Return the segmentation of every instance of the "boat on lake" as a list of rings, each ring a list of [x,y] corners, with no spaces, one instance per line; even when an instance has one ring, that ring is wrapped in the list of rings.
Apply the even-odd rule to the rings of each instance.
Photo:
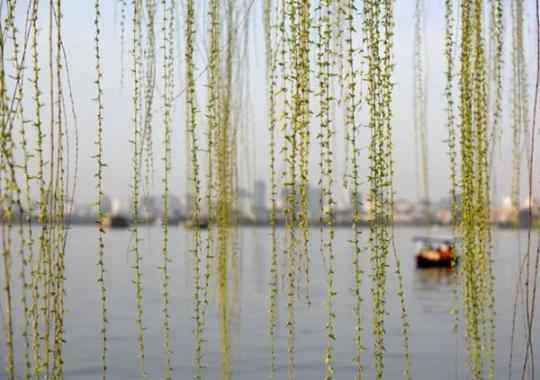
[[[128,228],[130,225],[130,219],[127,215],[119,214],[112,214],[114,215],[109,215],[104,217],[101,221],[102,226],[112,228]]]
[[[195,229],[193,228],[197,227],[200,229],[207,229],[209,226],[209,220],[207,216],[203,215],[199,217],[197,221],[192,218],[189,218],[185,220],[184,224],[185,228],[190,229]]]
[[[427,268],[438,267],[451,268],[457,264],[459,258],[455,251],[455,245],[452,238],[419,236],[413,239],[418,245],[416,256],[416,262],[417,268]]]

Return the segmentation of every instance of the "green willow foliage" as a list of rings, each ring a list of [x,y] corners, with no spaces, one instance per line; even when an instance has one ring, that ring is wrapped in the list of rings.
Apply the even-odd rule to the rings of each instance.
[[[234,143],[235,131],[232,124],[233,118],[233,63],[236,38],[236,32],[234,24],[235,0],[227,0],[225,10],[225,36],[227,43],[224,49],[224,63],[222,80],[220,85],[222,89],[220,93],[222,101],[219,128],[216,132],[216,148],[217,184],[216,189],[218,193],[216,219],[218,240],[217,245],[218,269],[218,305],[221,355],[221,364],[223,379],[228,380],[232,378],[230,331],[229,288],[229,258],[232,252],[232,243],[230,233],[230,228],[233,218],[231,206],[234,199],[234,188],[235,182],[234,175],[236,168],[234,156]]]
[[[391,119],[392,115],[391,106],[393,84],[391,80],[392,66],[393,12],[393,1],[364,1],[364,28],[367,62],[367,87],[365,99],[368,110],[368,120],[370,132],[369,155],[370,166],[369,173],[370,228],[369,241],[371,269],[370,275],[373,316],[373,360],[376,379],[382,379],[384,371],[384,338],[385,332],[384,325],[386,310],[385,300],[386,296],[387,260],[391,245],[391,232],[389,226],[392,217],[393,199],[392,179],[393,171],[392,166]]]
[[[325,272],[324,379],[335,379],[336,328],[339,324],[336,264],[338,256],[335,231],[338,195],[337,144],[345,145],[345,188],[351,195],[353,211],[350,247],[354,322],[354,378],[363,380],[370,365],[377,380],[385,377],[389,255],[395,257],[404,363],[403,379],[412,379],[407,308],[403,278],[393,235],[394,185],[393,140],[394,0],[263,0],[261,12],[264,35],[272,242],[268,290],[268,330],[271,379],[278,378],[279,359],[278,338],[282,324],[287,336],[287,378],[296,379],[297,307],[305,291],[307,307],[311,306],[312,221],[320,224],[320,252]],[[250,27],[256,15],[252,0],[120,0],[120,82],[131,79],[132,216],[131,264],[135,297],[135,319],[140,378],[153,378],[146,370],[143,264],[141,197],[152,192],[154,165],[152,138],[155,128],[161,128],[163,172],[162,185],[161,307],[164,379],[175,379],[173,298],[170,242],[170,196],[173,173],[173,128],[178,124],[185,134],[187,190],[191,199],[189,254],[192,258],[194,349],[193,379],[206,379],[205,338],[212,292],[215,292],[222,379],[233,379],[233,319],[239,311],[241,236],[238,232],[241,178],[253,163],[245,163],[250,143],[249,84]],[[64,379],[65,303],[65,261],[69,214],[76,178],[70,179],[71,140],[76,138],[75,115],[69,115],[67,101],[73,102],[63,38],[63,0],[7,0],[0,3],[0,198],[5,375],[6,379]],[[452,225],[461,242],[460,280],[467,366],[470,379],[495,378],[495,306],[491,250],[490,205],[493,153],[502,128],[504,1],[496,0],[445,1],[445,25],[444,47]],[[102,379],[109,377],[109,297],[106,285],[105,174],[105,85],[103,67],[102,0],[94,0],[94,40],[96,107],[96,143],[97,288],[99,304]],[[535,153],[529,129],[524,0],[512,0],[512,130],[513,152],[512,200],[515,209],[518,205],[522,149]],[[429,203],[424,24],[424,0],[415,1],[414,122],[420,156],[421,198]],[[523,374],[533,353],[534,292],[527,284],[527,325],[529,333]],[[311,215],[310,182],[316,178],[322,191],[318,206],[319,220]],[[367,244],[362,242],[361,226],[364,207],[368,210],[369,231]],[[362,173],[361,147],[367,147],[367,172]],[[183,99],[183,114],[175,121],[176,99]],[[131,57],[129,72],[123,66],[128,44]],[[368,194],[363,205],[360,194],[366,181]],[[309,170],[314,161],[319,167],[315,175]],[[371,325],[364,319],[370,304]],[[280,193],[283,199],[283,215],[278,209]],[[276,227],[282,215],[284,230]],[[455,326],[460,325],[455,304]],[[360,137],[365,128],[367,141]]]
[[[521,193],[520,189],[522,160],[522,154],[525,146],[528,150],[527,142],[529,139],[529,104],[527,67],[525,58],[524,41],[524,0],[516,0],[511,2],[512,24],[512,118],[512,188],[511,194],[512,206],[514,211],[513,220],[514,224],[517,225],[517,213],[520,206],[519,202]]]
[[[427,207],[426,213],[429,213],[430,202],[429,185],[429,162],[428,139],[426,114],[427,104],[427,85],[428,87],[426,68],[426,49],[424,45],[424,35],[425,25],[424,12],[425,4],[424,0],[417,0],[415,8],[415,32],[414,36],[415,42],[414,47],[414,95],[413,99],[414,103],[415,151],[417,162],[419,169],[418,188],[419,198]]]
[[[279,29],[281,43],[280,62],[283,84],[282,93],[283,99],[282,132],[285,140],[282,149],[282,156],[285,162],[284,169],[282,173],[286,195],[285,216],[287,233],[285,252],[287,270],[286,275],[287,293],[287,327],[288,375],[289,379],[295,379],[296,362],[295,358],[296,328],[297,274],[298,261],[297,257],[299,217],[297,213],[299,206],[299,190],[300,182],[298,176],[299,149],[298,132],[303,127],[301,119],[304,99],[302,99],[302,83],[306,78],[302,74],[299,62],[300,49],[297,26],[298,9],[302,6],[300,1],[292,0],[283,0],[280,11],[281,17]]]
[[[186,49],[185,53],[186,69],[186,120],[187,128],[190,140],[191,158],[191,173],[192,221],[194,229],[193,244],[193,257],[194,288],[193,292],[194,304],[194,320],[196,321],[195,334],[195,354],[196,378],[201,378],[202,356],[202,330],[200,288],[200,256],[201,250],[200,217],[200,182],[198,152],[197,125],[197,119],[196,90],[194,72],[194,61],[195,9],[193,0],[189,0],[186,5],[186,20],[185,41]]]
[[[361,189],[360,184],[361,180],[359,156],[360,152],[358,141],[358,127],[357,123],[362,94],[357,94],[362,88],[357,81],[362,74],[357,67],[357,55],[363,55],[363,48],[357,49],[353,39],[358,35],[355,26],[355,14],[357,10],[353,0],[344,2],[344,16],[346,24],[345,31],[345,48],[344,57],[346,61],[343,80],[345,113],[346,141],[350,156],[350,178],[351,194],[351,200],[353,209],[352,222],[352,238],[351,242],[353,247],[352,262],[354,270],[354,281],[353,294],[355,299],[354,312],[356,316],[356,333],[354,338],[356,351],[354,362],[357,365],[355,379],[362,380],[364,371],[363,354],[365,350],[364,343],[364,326],[362,315],[362,309],[364,301],[362,294],[363,271],[361,267],[361,256],[364,251],[360,240],[361,236],[360,224],[361,220]]]
[[[2,189],[0,194],[4,295],[3,301],[6,362],[6,378],[11,379],[20,378],[15,367],[14,318],[15,301],[13,297],[16,281],[20,279],[20,289],[24,369],[21,378],[43,377],[58,378],[63,377],[64,313],[65,247],[67,230],[64,221],[70,196],[69,185],[68,116],[65,111],[66,106],[64,77],[69,79],[63,47],[62,24],[62,2],[58,0],[45,3],[48,17],[40,18],[38,0],[24,3],[11,0],[2,3],[0,69],[1,115],[0,138],[0,178]],[[37,218],[42,227],[39,232],[39,248],[34,245],[34,232],[31,227],[33,206],[31,198],[34,193],[39,193]],[[45,26],[43,33],[47,41],[47,63],[40,57],[38,46],[40,26]],[[46,122],[40,114],[44,99],[50,104],[49,118]],[[42,78],[39,71],[41,66],[48,66],[48,78]],[[13,231],[17,224],[18,248],[15,252]],[[46,94],[40,88],[42,81],[46,81],[50,91]],[[16,264],[19,268],[18,277],[13,272]],[[30,81],[30,89],[24,86],[26,81]],[[45,137],[49,138],[46,152]]]
[[[103,157],[103,76],[101,64],[101,54],[100,43],[101,29],[100,25],[101,7],[100,0],[96,0],[95,5],[95,21],[94,21],[96,33],[95,40],[95,52],[97,77],[96,81],[97,93],[97,139],[96,143],[97,149],[96,159],[97,165],[97,170],[95,176],[97,180],[97,200],[96,204],[98,223],[98,258],[97,262],[98,272],[98,284],[100,288],[101,313],[102,319],[101,331],[102,337],[102,352],[103,380],[106,380],[107,368],[107,359],[108,349],[107,344],[108,340],[107,333],[108,312],[107,297],[107,291],[105,283],[105,244],[104,240],[105,236],[105,230],[103,224],[104,215],[103,210],[104,195],[103,172],[105,165]]]
[[[277,366],[276,339],[276,333],[278,318],[277,314],[279,289],[278,254],[276,222],[277,224],[277,184],[276,161],[276,126],[277,122],[276,115],[276,82],[277,60],[274,56],[276,50],[273,45],[273,39],[275,32],[272,24],[273,14],[276,9],[275,2],[271,0],[265,0],[263,5],[265,43],[266,72],[268,91],[268,103],[269,125],[268,125],[270,137],[269,141],[270,159],[271,204],[270,221],[272,230],[271,235],[272,244],[271,251],[270,276],[269,305],[269,330],[271,350],[271,378],[274,380],[276,377]]]
[[[25,363],[24,376],[25,380],[30,377],[32,368],[31,357],[30,325],[31,321],[30,308],[28,296],[28,290],[30,287],[28,272],[28,265],[32,258],[34,243],[31,215],[27,215],[25,218],[21,218],[19,225],[19,233],[21,241],[19,252],[22,268],[20,272],[22,291],[21,297],[24,319],[24,325],[22,333],[25,347],[24,358]],[[28,138],[30,131],[28,125],[24,118],[24,91],[22,86],[19,86],[17,91],[16,100],[16,116],[17,120],[20,124],[20,141],[24,157],[23,169],[24,173],[24,187],[18,188],[17,195],[18,211],[22,216],[24,213],[24,209],[30,209],[32,204],[31,195],[31,184],[32,178],[30,164],[31,166],[31,155]],[[17,41],[17,34],[15,25],[11,22],[11,33],[13,45],[14,65],[17,81],[21,81],[24,74],[24,66],[20,64],[19,53],[19,45]],[[27,196],[22,196],[24,192]],[[26,231],[24,224],[26,224]]]
[[[446,81],[445,93],[447,112],[448,146],[448,151],[450,167],[450,185],[451,209],[451,218],[454,228],[457,223],[457,192],[458,184],[457,161],[456,123],[454,93],[454,82],[455,74],[454,65],[455,61],[454,57],[455,51],[454,47],[456,23],[454,13],[455,9],[454,4],[454,0],[445,0],[445,42],[444,51],[446,67],[445,77]]]
[[[327,341],[326,341],[324,362],[325,366],[325,380],[333,379],[334,373],[333,360],[333,347],[335,338],[334,331],[334,325],[336,317],[336,312],[334,308],[335,298],[337,294],[335,289],[334,218],[335,203],[333,194],[334,180],[333,170],[334,156],[332,147],[335,133],[335,127],[332,117],[332,110],[335,105],[335,99],[332,95],[332,78],[336,73],[336,53],[332,44],[332,37],[335,33],[335,27],[337,20],[334,1],[326,0],[321,2],[318,9],[317,30],[318,34],[317,53],[317,72],[319,107],[318,117],[320,128],[318,136],[320,151],[319,168],[320,174],[319,185],[321,189],[320,208],[321,219],[320,228],[321,239],[320,246],[321,254],[325,263],[327,280],[327,297],[326,301],[327,315],[327,321],[325,325]]]
[[[455,71],[454,67],[455,59],[455,35],[456,25],[454,0],[445,0],[445,44],[444,48],[445,64],[445,89],[446,111],[447,115],[446,125],[448,133],[449,179],[449,187],[451,218],[452,228],[455,235],[459,224],[458,183],[458,168],[457,157],[456,114],[454,96],[454,89]],[[459,271],[453,275],[457,280],[452,289],[452,306],[450,313],[454,316],[453,325],[453,330],[454,334],[458,334],[459,330]],[[454,261],[453,266],[455,267],[458,262]],[[456,243],[456,249],[458,248]]]
[[[162,78],[163,92],[162,96],[164,121],[163,119],[164,128],[163,143],[164,147],[163,160],[164,170],[162,202],[162,253],[163,261],[161,269],[162,273],[163,330],[164,337],[165,361],[166,365],[165,374],[165,380],[171,380],[173,376],[171,324],[170,305],[169,264],[171,260],[169,256],[169,188],[172,160],[171,155],[172,135],[172,100],[174,92],[174,39],[175,29],[174,20],[175,0],[162,0],[161,4],[163,14],[161,31],[162,35]]]
[[[120,64],[121,68],[120,79],[120,86],[123,90],[125,79],[125,55],[126,23],[126,16],[127,0],[119,0],[121,8],[120,29]]]
[[[494,99],[490,106],[493,105],[493,115],[491,119],[491,140],[492,146],[491,153],[495,152],[497,144],[500,144],[500,140],[502,135],[502,121],[503,103],[503,77],[504,43],[504,9],[502,0],[490,0],[489,24],[490,42],[490,75],[492,87],[490,87],[490,95],[494,95]],[[493,156],[491,158],[493,164]],[[495,174],[494,170],[491,171]]]
[[[462,178],[461,182],[462,200],[461,206],[463,245],[462,265],[463,307],[465,318],[465,341],[471,379],[481,379],[485,377],[484,370],[490,378],[494,376],[493,360],[494,348],[491,337],[494,333],[493,279],[491,273],[489,218],[489,197],[488,138],[487,131],[488,119],[485,44],[485,37],[483,29],[483,19],[484,3],[479,0],[472,2],[463,2],[461,6],[460,87],[461,169]]]
[[[206,268],[204,288],[204,303],[206,308],[208,304],[208,290],[211,273],[211,268],[213,253],[213,227],[215,219],[214,210],[215,183],[214,168],[216,156],[215,151],[215,136],[219,126],[220,106],[219,99],[220,95],[219,91],[220,75],[220,16],[221,16],[219,4],[218,0],[213,0],[209,3],[208,18],[208,32],[210,36],[208,50],[209,55],[207,85],[208,90],[207,101],[207,159],[208,163],[207,170],[207,188],[206,193],[207,209],[209,226],[207,234],[206,255]]]
[[[143,5],[141,0],[133,0],[132,5],[133,9],[132,24],[132,52],[133,94],[132,100],[133,104],[133,134],[132,143],[133,147],[132,166],[133,167],[132,190],[133,246],[132,250],[134,259],[133,269],[136,303],[136,324],[138,332],[138,343],[140,374],[143,379],[147,377],[145,367],[145,349],[143,292],[142,271],[142,255],[139,244],[141,240],[139,227],[140,219],[139,203],[141,192],[141,181],[140,177],[141,169],[141,160],[143,140],[143,111],[141,105],[143,97],[142,78],[143,78],[142,31],[142,19]]]
[[[536,134],[538,115],[538,104],[540,96],[540,5],[537,1],[535,9],[536,33],[536,50],[537,54],[536,65],[536,75],[534,97],[534,103],[531,132],[529,145],[530,144],[528,164],[528,198],[530,203],[528,211],[528,216],[529,224],[527,236],[527,250],[524,265],[525,276],[524,280],[521,267],[517,286],[518,292],[520,288],[522,280],[525,288],[524,292],[526,317],[526,334],[527,340],[525,357],[521,371],[521,379],[525,379],[529,373],[531,378],[535,378],[534,349],[534,330],[536,299],[538,288],[538,277],[540,270],[540,250],[536,249],[536,258],[531,257],[532,245],[533,207],[534,182],[533,178]],[[511,371],[511,361],[508,369]]]

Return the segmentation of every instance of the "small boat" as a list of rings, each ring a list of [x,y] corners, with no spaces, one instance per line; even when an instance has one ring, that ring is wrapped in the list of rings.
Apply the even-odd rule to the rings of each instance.
[[[124,215],[119,214],[116,214],[112,215],[106,216],[101,220],[101,224],[103,227],[116,228],[127,228],[130,226],[130,222],[128,217]]]
[[[111,216],[111,228],[127,228],[130,226],[130,222],[127,216],[121,215],[115,215]]]
[[[198,220],[198,224],[195,220],[191,219],[187,219],[184,223],[185,228],[192,229],[194,229],[197,225],[199,229],[206,229],[209,227],[209,223],[208,218],[204,217],[202,217]]]
[[[416,264],[418,268],[424,268],[439,267],[450,268],[456,265],[459,257],[455,254],[455,250],[453,242],[453,239],[443,238],[421,237],[414,238],[414,240],[421,244],[417,252],[416,257]]]

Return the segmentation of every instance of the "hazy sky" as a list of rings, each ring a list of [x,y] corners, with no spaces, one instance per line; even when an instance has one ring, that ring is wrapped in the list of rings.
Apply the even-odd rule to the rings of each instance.
[[[79,185],[77,197],[80,201],[91,201],[95,199],[95,184],[93,176],[96,166],[92,156],[95,152],[95,80],[93,7],[94,3],[90,1],[64,1],[64,37],[69,60],[79,120],[80,162]],[[127,199],[129,195],[131,146],[128,142],[132,134],[131,115],[131,97],[128,78],[124,90],[120,86],[120,12],[113,4],[117,1],[103,1],[102,22],[104,80],[105,86],[105,160],[107,164],[105,182],[107,194]],[[395,187],[398,197],[413,199],[417,197],[415,174],[413,115],[413,54],[414,0],[396,0],[395,77],[394,116],[393,120],[396,170]],[[430,164],[430,190],[435,200],[448,194],[448,167],[445,118],[443,44],[444,28],[443,1],[426,0],[426,17],[427,21],[426,42],[429,75],[427,120],[429,133]],[[251,110],[254,141],[250,142],[256,147],[255,168],[255,178],[268,179],[268,155],[265,107],[263,35],[258,29],[262,0],[255,0],[252,24],[256,26],[252,34],[254,48],[250,66],[253,78],[251,82]],[[509,1],[503,1],[507,5],[505,43],[507,48],[504,90],[504,125],[503,144],[497,156],[498,198],[510,191],[510,178],[511,155],[509,122],[510,89],[508,45],[510,44]],[[183,186],[185,177],[184,148],[184,135],[181,98],[175,104],[175,122],[173,136],[173,167],[172,192],[181,195],[185,193]],[[160,122],[157,118],[154,128],[155,166],[155,193],[159,193],[162,172],[161,151],[162,132]],[[527,17],[526,31],[528,44],[533,46],[532,41],[535,29],[532,23],[531,8]],[[126,75],[129,75],[130,55],[126,44]],[[527,53],[529,67],[534,65],[534,50]],[[367,157],[363,155],[363,172],[367,173]],[[367,145],[367,131],[363,131],[364,145]],[[317,173],[313,173],[312,183],[316,183]],[[202,85],[205,79],[204,74],[200,80]],[[530,74],[530,84],[535,78]],[[340,159],[338,167],[343,167]]]

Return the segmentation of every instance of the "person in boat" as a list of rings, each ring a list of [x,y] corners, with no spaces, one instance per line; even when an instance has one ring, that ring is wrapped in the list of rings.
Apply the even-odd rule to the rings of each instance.
[[[437,250],[439,254],[439,260],[451,260],[453,257],[453,253],[450,245],[449,242],[446,242],[442,244],[441,245]]]
[[[435,248],[430,244],[426,246],[423,250],[420,251],[419,256],[426,260],[433,262],[450,262],[453,258],[453,254],[451,246],[449,242],[445,242],[439,246],[440,247]]]

